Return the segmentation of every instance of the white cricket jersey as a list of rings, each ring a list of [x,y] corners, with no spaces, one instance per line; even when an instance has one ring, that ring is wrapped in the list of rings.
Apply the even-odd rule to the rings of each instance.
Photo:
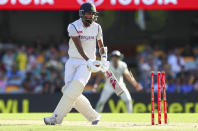
[[[73,22],[74,23],[69,24],[68,29],[69,36],[71,37],[74,36],[79,36],[82,46],[83,49],[88,58],[95,60],[96,58],[96,40],[101,40],[103,41],[102,31],[101,27],[98,23],[94,22],[88,27],[85,27],[82,22],[81,17],[80,19]],[[75,45],[72,39],[70,38],[69,43],[69,49],[68,51],[69,57],[76,58],[83,58],[80,54],[75,46]]]
[[[126,85],[124,84],[123,75],[124,73],[127,68],[127,64],[125,62],[121,61],[119,61],[118,66],[117,68],[114,67],[112,62],[110,62],[110,68],[113,73],[117,79],[119,84],[123,84]]]

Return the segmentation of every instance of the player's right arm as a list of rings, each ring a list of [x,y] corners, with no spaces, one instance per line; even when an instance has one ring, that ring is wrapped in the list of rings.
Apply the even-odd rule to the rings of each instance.
[[[80,40],[79,35],[74,25],[70,24],[69,23],[68,30],[69,36],[70,36],[74,43],[80,55],[87,61],[90,59],[86,56],[86,55],[82,47],[81,41]]]
[[[82,47],[82,45],[79,37],[73,36],[71,37],[78,51],[83,58],[87,61],[90,59],[86,56],[86,55]]]

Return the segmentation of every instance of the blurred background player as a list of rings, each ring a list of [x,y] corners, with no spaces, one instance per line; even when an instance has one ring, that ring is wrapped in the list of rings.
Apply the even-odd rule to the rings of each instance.
[[[125,82],[124,84],[123,76],[127,79],[132,86],[136,88],[137,91],[140,91],[144,88],[137,82],[136,81],[131,72],[130,73],[128,69],[126,63],[122,61],[122,55],[119,50],[114,50],[111,54],[110,68],[114,74],[120,84],[120,85],[124,87],[124,93],[120,96],[121,98],[125,103],[127,108],[127,112],[130,113],[132,113],[132,99],[130,94],[127,88],[126,87]],[[102,112],[105,104],[110,97],[114,92],[114,91],[112,87],[109,82],[106,81],[98,102],[96,106],[96,111],[101,112]],[[104,76],[103,73],[100,73],[97,78],[93,90],[95,93],[97,90],[97,86],[99,82],[103,77]]]
[[[63,95],[51,117],[44,117],[44,121],[46,125],[50,125],[61,124],[63,120],[67,113],[71,111],[72,108],[75,108],[79,112],[84,115],[86,119],[92,122],[92,124],[97,124],[100,119],[100,115],[93,109],[89,101],[82,93],[91,75],[91,72],[97,72],[102,68],[97,67],[95,63],[96,63],[96,41],[97,41],[101,58],[101,62],[103,66],[107,63],[107,52],[105,52],[105,48],[103,44],[103,39],[101,26],[95,22],[97,17],[96,14],[96,9],[94,5],[90,3],[85,3],[81,5],[79,12],[80,19],[79,19],[68,25],[68,32],[70,37],[69,44],[69,49],[68,53],[69,55],[69,59],[65,65],[65,85],[62,89]],[[103,69],[105,70],[105,66]]]

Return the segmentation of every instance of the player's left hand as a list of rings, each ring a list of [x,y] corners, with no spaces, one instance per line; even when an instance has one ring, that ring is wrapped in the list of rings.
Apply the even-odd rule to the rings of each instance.
[[[88,70],[94,73],[100,71],[101,69],[101,62],[96,60],[91,60],[90,58],[87,62],[87,66]]]
[[[105,59],[101,59],[101,71],[104,72],[108,71],[108,70],[110,66],[110,62]]]

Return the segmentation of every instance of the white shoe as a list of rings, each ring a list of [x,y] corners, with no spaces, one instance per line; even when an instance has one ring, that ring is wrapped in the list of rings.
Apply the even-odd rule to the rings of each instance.
[[[46,125],[56,125],[56,118],[54,117],[46,117],[45,116],[44,121]]]

